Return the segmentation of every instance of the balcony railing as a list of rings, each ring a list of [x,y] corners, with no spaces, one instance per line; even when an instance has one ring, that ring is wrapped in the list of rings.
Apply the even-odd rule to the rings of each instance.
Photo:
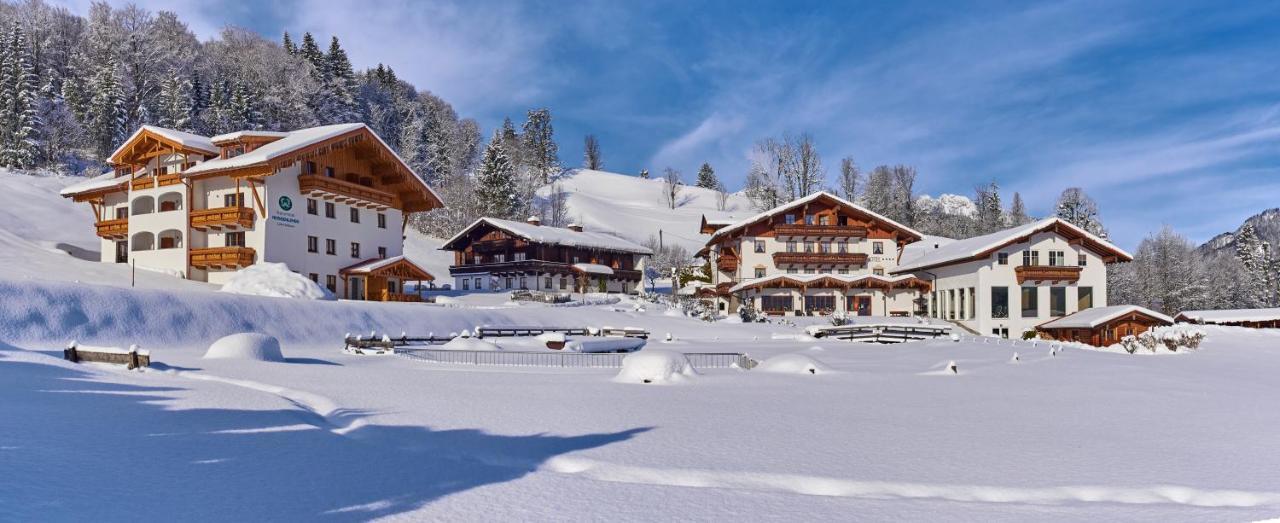
[[[181,175],[177,173],[171,173],[154,177],[150,176],[146,176],[135,179],[131,182],[133,191],[140,190],[179,184],[181,183]]]
[[[121,219],[103,220],[96,222],[96,232],[99,237],[111,239],[114,238],[122,238],[128,236],[128,218],[119,218]]]
[[[206,268],[245,267],[253,264],[256,254],[254,249],[246,247],[216,247],[214,248],[201,248],[191,249],[189,256],[189,263],[192,267],[206,269]]]
[[[731,273],[737,270],[739,263],[738,257],[733,255],[721,255],[717,260],[717,269],[722,272],[727,272]]]
[[[537,260],[523,260],[477,264],[454,265],[450,267],[450,275],[454,276],[481,273],[486,273],[500,275],[504,273],[512,274],[527,273],[563,274],[568,275],[576,274],[571,263],[556,262]],[[642,278],[639,270],[615,269],[612,278],[630,281],[638,281]]]
[[[774,265],[795,264],[820,264],[843,265],[865,265],[869,256],[865,253],[813,252],[779,252],[773,254]]]
[[[774,227],[775,235],[781,237],[851,237],[864,238],[868,235],[866,227],[858,226],[823,225],[796,223],[794,224],[781,224]]]
[[[1030,266],[1015,266],[1016,281],[1020,284],[1026,281],[1031,281],[1040,282],[1044,281],[1057,282],[1075,282],[1079,280],[1082,267],[1076,266],[1044,266],[1040,265]]]
[[[255,219],[255,214],[252,207],[243,207],[235,206],[195,210],[190,213],[191,228],[199,230],[210,229],[220,229],[224,227],[232,227],[249,228],[253,226]]]
[[[365,202],[384,207],[397,207],[396,196],[390,193],[337,179],[313,174],[305,174],[298,177],[300,192],[305,195],[314,194],[325,194],[332,195],[340,202],[355,200]]]

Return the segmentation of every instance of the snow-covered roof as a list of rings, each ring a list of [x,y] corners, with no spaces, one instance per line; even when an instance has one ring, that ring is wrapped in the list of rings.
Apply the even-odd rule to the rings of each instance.
[[[1280,308],[1260,308],[1256,309],[1235,309],[1213,310],[1201,310],[1183,311],[1178,314],[1178,318],[1184,318],[1190,321],[1205,323],[1225,323],[1258,322],[1280,320]]]
[[[186,170],[183,174],[187,176],[203,173],[246,167],[265,163],[298,150],[353,131],[368,128],[364,123],[348,123],[322,126],[303,129],[285,133],[282,138],[263,145],[249,152],[230,158],[219,158],[200,163]],[[370,129],[369,134],[376,138],[381,146],[392,155],[409,172],[410,176],[429,192],[437,201],[444,202],[437,193],[423,181],[393,149],[374,132]]]
[[[207,137],[181,131],[149,125],[144,125],[139,128],[114,151],[109,157],[114,158],[121,153],[137,138],[146,131],[157,135],[186,147],[214,154],[219,154],[219,148]]]
[[[248,137],[259,137],[282,138],[288,136],[288,132],[253,130],[244,130],[217,135],[210,138],[211,142],[215,143],[235,141]]]
[[[721,228],[712,234],[710,242],[714,242],[718,238],[730,232],[771,217],[822,198],[829,198],[844,206],[849,207],[873,217],[877,221],[883,222],[916,238],[923,237],[923,234],[907,226],[825,191],[821,191],[779,206],[745,219],[737,221]]]
[[[1069,229],[1093,242],[1101,248],[1121,257],[1131,259],[1131,255],[1118,247],[1064,220],[1054,217],[980,236],[947,242],[930,242],[919,248],[904,252],[901,263],[892,272],[901,273],[967,261],[1014,242],[1022,238],[1057,226]],[[936,244],[938,248],[928,248]]]
[[[344,274],[370,274],[382,269],[402,262],[407,264],[429,276],[430,274],[425,271],[402,255],[387,258],[366,260],[339,270]]]
[[[1098,307],[1083,310],[1039,325],[1040,328],[1093,328],[1112,320],[1133,312],[1143,314],[1171,324],[1175,321],[1166,315],[1135,305],[1114,305],[1116,306]]]
[[[115,172],[111,171],[88,179],[88,180],[68,186],[59,191],[59,194],[65,197],[112,187],[123,184],[128,181],[128,177],[117,177]]]
[[[567,229],[502,219],[484,217],[475,221],[445,242],[442,249],[451,250],[450,245],[466,236],[470,231],[482,225],[487,225],[499,229],[532,242],[557,245],[633,253],[647,255],[653,254],[650,249],[627,240],[605,233],[586,231],[575,231]]]
[[[605,265],[589,263],[578,263],[573,265],[573,268],[588,274],[592,274],[613,275],[614,273],[613,269]]]
[[[887,284],[907,282],[918,279],[911,275],[889,276],[880,276],[872,274],[852,275],[830,274],[776,274],[760,278],[746,279],[733,286],[729,292],[737,292],[749,288],[776,282],[786,281],[803,284],[825,279],[839,281],[844,283],[853,284],[869,280]]]

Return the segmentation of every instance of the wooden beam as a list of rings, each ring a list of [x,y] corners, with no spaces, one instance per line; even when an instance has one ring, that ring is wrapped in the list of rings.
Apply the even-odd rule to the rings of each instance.
[[[256,189],[256,185],[252,179],[247,181],[251,190],[255,201],[258,207],[259,213],[265,218],[266,214],[265,211],[265,207],[257,190]]]

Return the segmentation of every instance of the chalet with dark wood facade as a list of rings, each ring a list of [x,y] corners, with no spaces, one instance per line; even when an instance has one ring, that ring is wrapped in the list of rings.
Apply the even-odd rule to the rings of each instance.
[[[653,253],[650,249],[607,233],[585,231],[582,226],[572,225],[566,228],[543,226],[536,217],[524,222],[491,218],[481,218],[447,241],[441,249],[455,252],[455,261],[449,270],[457,290],[522,290],[557,292],[603,292],[628,293],[637,289],[641,282],[640,259]]]
[[[1109,346],[1119,343],[1125,336],[1136,336],[1154,327],[1172,325],[1175,321],[1166,315],[1135,305],[1116,305],[1118,306],[1097,307],[1084,310],[1047,322],[1036,327],[1041,336],[1060,341],[1067,341],[1083,343],[1095,346]]]

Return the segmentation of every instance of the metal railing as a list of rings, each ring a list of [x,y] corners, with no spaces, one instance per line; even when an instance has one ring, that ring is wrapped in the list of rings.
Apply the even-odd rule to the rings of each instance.
[[[397,348],[394,353],[405,357],[434,363],[466,365],[566,368],[620,368],[627,353],[534,352],[449,350],[445,349],[409,349]],[[733,368],[751,369],[757,363],[742,353],[684,353],[691,365],[697,370],[710,369]]]

